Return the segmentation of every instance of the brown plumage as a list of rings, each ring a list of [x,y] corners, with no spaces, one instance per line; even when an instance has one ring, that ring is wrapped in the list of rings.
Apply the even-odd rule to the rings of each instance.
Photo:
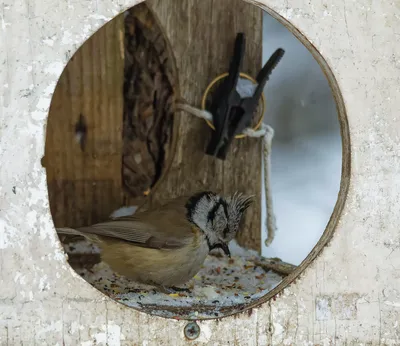
[[[227,234],[230,226],[228,217],[233,214],[228,200],[210,192],[203,192],[189,197],[181,197],[153,210],[138,212],[132,216],[119,217],[109,221],[77,229],[63,228],[57,229],[57,233],[76,235],[82,235],[100,247],[102,259],[116,272],[138,282],[163,287],[179,286],[192,278],[200,269],[209,251],[216,247],[221,247],[229,255],[229,250],[227,244],[232,238],[232,232],[236,233],[236,228]],[[249,204],[249,199],[237,195],[243,203],[238,205],[238,198],[230,197],[232,207],[238,208],[240,217]]]

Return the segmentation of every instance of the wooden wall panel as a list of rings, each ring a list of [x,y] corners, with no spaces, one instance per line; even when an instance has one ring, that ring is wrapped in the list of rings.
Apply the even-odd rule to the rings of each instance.
[[[237,32],[244,32],[246,36],[246,54],[243,66],[243,71],[255,77],[261,67],[262,59],[262,9],[240,0],[151,0],[147,2],[161,22],[174,52],[178,68],[181,96],[189,103],[199,107],[202,95],[211,80],[228,69]],[[204,121],[182,112],[179,116],[179,134],[176,155],[170,171],[164,182],[154,193],[152,198],[158,200],[198,190],[210,189],[229,194],[237,190],[256,195],[257,201],[261,199],[261,139],[249,139],[235,140],[231,147],[227,160],[221,161],[204,154],[210,135],[210,129]],[[261,211],[260,202],[253,205],[248,211],[244,229],[238,238],[241,244],[257,250],[261,250]]]
[[[62,74],[51,105],[47,132],[45,165],[47,169],[51,208],[56,226],[77,227],[106,219],[111,212],[127,201],[132,203],[132,199],[124,197],[121,178],[122,145],[124,49],[123,44],[123,14],[105,25],[81,47]],[[176,62],[181,97],[191,104],[200,106],[201,97],[209,82],[218,75],[227,71],[237,32],[244,32],[246,36],[246,54],[242,71],[255,76],[261,67],[262,49],[262,10],[241,0],[150,0],[145,3],[150,6],[170,43]],[[170,170],[159,182],[150,195],[147,206],[172,197],[208,189],[228,194],[238,191],[255,195],[260,202],[261,184],[261,141],[257,139],[243,139],[234,141],[226,161],[220,161],[204,154],[210,135],[210,128],[201,120],[180,112],[175,115],[177,148]],[[260,203],[256,203],[248,210],[243,231],[239,236],[239,243],[257,250],[261,250],[261,214]],[[84,117],[88,128],[87,143],[83,152],[75,138],[75,125],[81,113]]]
[[[44,164],[46,168],[51,209],[56,227],[64,226],[78,227],[107,218],[113,210],[121,205],[123,195],[121,185],[121,159],[122,143],[124,50],[123,43],[124,17],[120,15],[104,26],[87,41],[86,41],[72,58],[63,72],[58,83],[53,97],[48,120]],[[75,127],[82,113],[87,126],[87,138],[83,152],[76,138]]]

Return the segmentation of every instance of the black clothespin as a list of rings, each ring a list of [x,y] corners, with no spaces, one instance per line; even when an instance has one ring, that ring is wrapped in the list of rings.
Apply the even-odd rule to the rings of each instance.
[[[234,137],[242,132],[251,125],[254,114],[266,83],[272,71],[277,65],[284,54],[284,50],[280,48],[276,50],[258,74],[256,78],[257,84],[254,94],[250,97],[242,98],[236,89],[240,74],[243,58],[245,51],[245,38],[243,33],[238,33],[236,39],[233,58],[231,60],[228,76],[217,90],[209,111],[213,114],[213,123],[215,128],[207,148],[206,154],[225,160],[230,145]]]
[[[212,133],[211,139],[207,148],[206,154],[220,158],[220,149],[225,146],[231,135],[229,132],[229,117],[233,107],[239,104],[240,100],[240,96],[236,90],[236,86],[240,76],[240,71],[242,64],[245,51],[245,38],[243,33],[238,33],[236,38],[233,57],[232,57],[229,68],[228,75],[217,89],[211,105],[210,110],[213,116],[213,124],[215,129]]]

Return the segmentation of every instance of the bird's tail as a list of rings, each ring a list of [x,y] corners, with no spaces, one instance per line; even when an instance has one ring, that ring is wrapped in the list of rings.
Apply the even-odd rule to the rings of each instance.
[[[56,228],[57,233],[61,235],[84,236],[82,237],[84,237],[90,241],[95,243],[99,243],[100,242],[99,237],[96,236],[96,235],[84,232],[71,228]]]
[[[86,235],[77,230],[70,228],[56,228],[57,233],[59,234],[68,235],[73,235],[84,236]]]

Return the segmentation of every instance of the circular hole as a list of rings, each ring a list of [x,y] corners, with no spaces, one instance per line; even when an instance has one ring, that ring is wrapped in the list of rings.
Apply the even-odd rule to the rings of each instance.
[[[196,319],[219,318],[248,309],[268,300],[293,281],[318,254],[331,238],[344,204],[349,182],[350,169],[349,134],[343,101],[333,74],[320,54],[292,25],[267,8],[261,23],[260,8],[238,0],[214,2],[204,1],[193,7],[183,5],[180,13],[172,4],[182,0],[171,0],[154,4],[151,10],[144,4],[138,5],[106,24],[87,41],[71,59],[60,78],[51,104],[46,136],[46,154],[42,162],[46,168],[52,217],[57,228],[79,228],[106,221],[112,215],[127,215],[157,208],[160,201],[185,193],[225,188],[224,196],[232,195],[236,185],[247,194],[259,186],[257,182],[262,170],[257,164],[249,171],[237,164],[238,157],[260,153],[257,139],[249,138],[237,141],[230,150],[226,164],[205,155],[203,150],[210,136],[210,128],[187,114],[174,114],[176,100],[183,99],[198,107],[207,85],[218,75],[227,71],[238,27],[246,33],[247,41],[243,70],[254,78],[257,72],[277,47],[283,47],[286,53],[265,87],[266,109],[263,121],[275,128],[272,162],[272,190],[279,231],[270,247],[262,246],[261,236],[267,231],[259,228],[260,217],[257,211],[264,210],[266,201],[261,202],[262,189],[256,192],[255,202],[245,213],[237,239],[229,243],[232,258],[227,257],[220,249],[212,250],[197,274],[188,282],[172,289],[167,293],[158,287],[141,284],[123,276],[124,269],[113,271],[100,257],[100,250],[94,237],[84,240],[80,237],[60,235],[71,266],[87,281],[103,293],[123,304],[156,315],[181,319]],[[216,14],[220,10],[224,20],[200,23],[186,18],[205,17],[212,7]],[[242,170],[249,175],[245,184],[240,182],[235,175]],[[153,261],[159,250],[152,250],[142,260]],[[185,264],[182,260],[182,265],[172,264],[171,276]],[[205,24],[205,32],[198,29]],[[325,191],[318,196],[314,191]],[[178,161],[185,154],[185,161]],[[188,150],[195,148],[191,156]]]

